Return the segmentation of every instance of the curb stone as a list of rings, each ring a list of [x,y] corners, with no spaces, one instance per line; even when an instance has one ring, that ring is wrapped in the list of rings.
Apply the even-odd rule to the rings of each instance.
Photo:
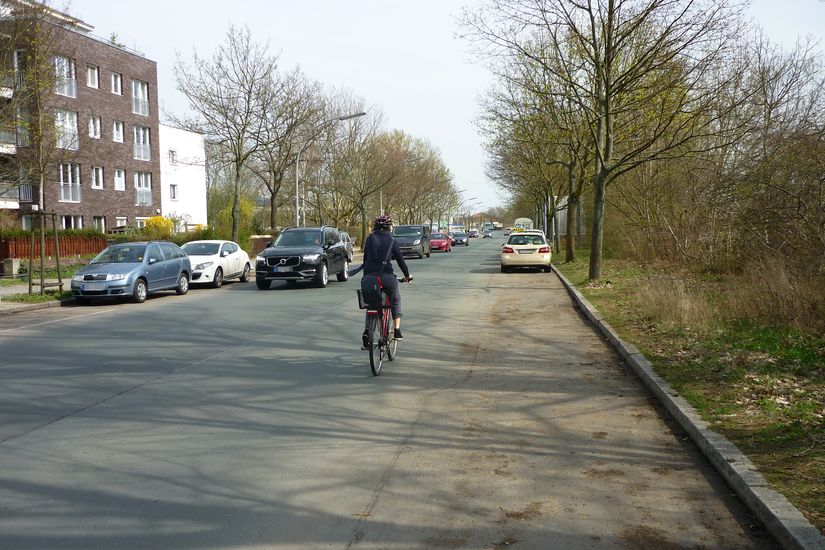
[[[8,309],[0,308],[0,316],[5,316],[23,312],[59,307],[75,302],[74,299],[67,299],[65,300],[29,304],[22,302],[14,302],[4,301],[5,304],[13,303],[15,305]]]
[[[711,430],[693,407],[653,370],[653,366],[635,346],[623,341],[601,315],[564,276],[553,265],[553,271],[559,278],[573,299],[577,307],[586,317],[606,338],[693,441],[756,517],[762,522],[767,530],[784,549],[803,550],[825,550],[825,538],[784,496],[773,489],[750,460],[732,443],[725,437]]]

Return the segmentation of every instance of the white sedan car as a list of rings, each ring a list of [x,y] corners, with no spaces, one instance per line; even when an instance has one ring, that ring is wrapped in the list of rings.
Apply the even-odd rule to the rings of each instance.
[[[503,273],[514,267],[535,267],[547,271],[551,271],[551,249],[543,234],[535,232],[528,233],[524,232],[517,232],[511,234],[502,247],[500,256],[501,272]]]
[[[185,243],[181,248],[190,258],[192,270],[191,277],[191,284],[208,284],[215,288],[221,287],[225,279],[239,278],[242,283],[250,280],[251,266],[248,255],[236,242],[219,240],[203,240]]]

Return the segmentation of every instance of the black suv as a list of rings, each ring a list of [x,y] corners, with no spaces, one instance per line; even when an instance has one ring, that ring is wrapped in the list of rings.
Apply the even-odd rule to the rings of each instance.
[[[284,280],[294,283],[300,280],[312,280],[320,287],[327,287],[330,272],[337,274],[338,281],[346,281],[348,277],[348,260],[347,251],[338,231],[332,227],[298,227],[284,229],[273,242],[256,256],[256,283],[259,289],[268,289],[273,280]]]
[[[431,253],[430,236],[430,225],[399,225],[394,227],[393,232],[393,236],[404,255],[414,254],[419,258],[430,257]]]

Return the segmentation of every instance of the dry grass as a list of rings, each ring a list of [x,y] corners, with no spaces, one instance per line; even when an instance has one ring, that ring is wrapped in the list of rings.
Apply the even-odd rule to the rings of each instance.
[[[783,262],[776,260],[763,260],[751,264],[736,279],[736,284],[729,287],[725,296],[725,310],[728,317],[734,319],[748,319],[757,320],[769,326],[790,326],[815,334],[825,334],[825,277],[812,275],[794,270]]]
[[[710,303],[705,292],[689,287],[682,278],[666,276],[658,276],[650,279],[641,285],[631,298],[631,302],[637,310],[640,316],[654,323],[660,323],[671,328],[679,327],[702,334],[707,334],[716,328],[718,323],[718,313],[716,307]]]

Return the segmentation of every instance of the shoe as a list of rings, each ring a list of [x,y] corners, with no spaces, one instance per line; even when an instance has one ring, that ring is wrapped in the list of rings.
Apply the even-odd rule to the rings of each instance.
[[[365,330],[362,334],[362,345],[361,349],[366,351],[369,347],[369,336],[368,331]]]
[[[403,336],[400,330],[401,329],[394,329],[394,339],[398,340],[403,339]]]

